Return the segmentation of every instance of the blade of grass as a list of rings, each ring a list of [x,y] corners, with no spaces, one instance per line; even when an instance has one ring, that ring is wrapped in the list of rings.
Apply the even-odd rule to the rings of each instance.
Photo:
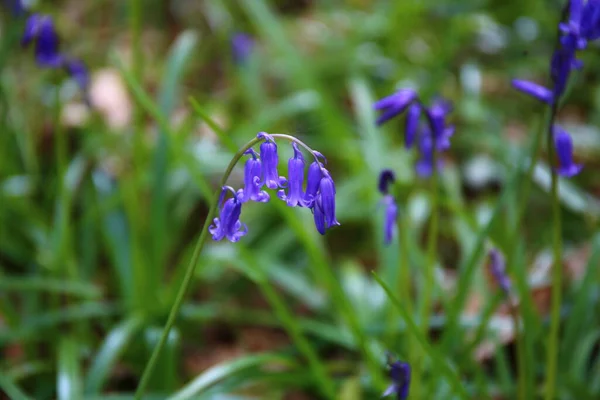
[[[418,327],[404,307],[395,296],[392,291],[382,279],[373,271],[373,276],[385,291],[389,299],[396,308],[402,318],[405,322],[410,333],[419,343],[426,354],[431,358],[432,362],[433,376],[445,376],[454,393],[461,398],[466,400],[470,398],[464,387],[458,375],[451,365],[447,362],[429,342],[419,327]]]
[[[93,358],[85,379],[85,395],[99,394],[118,359],[126,348],[134,336],[142,327],[144,320],[141,316],[133,316],[124,320],[113,328],[105,337],[99,350]]]
[[[62,339],[59,345],[57,387],[57,394],[58,400],[78,400],[83,397],[81,373],[79,363],[79,345],[74,337],[67,337]]]
[[[245,369],[252,368],[256,368],[275,363],[279,365],[285,365],[290,366],[295,365],[287,357],[276,354],[259,354],[240,357],[232,361],[228,361],[214,366],[210,368],[194,379],[183,388],[168,398],[168,400],[180,400],[195,399],[203,392],[220,381]]]
[[[14,400],[31,400],[33,399],[26,394],[2,371],[0,371],[0,388],[4,394],[8,396],[9,399]]]

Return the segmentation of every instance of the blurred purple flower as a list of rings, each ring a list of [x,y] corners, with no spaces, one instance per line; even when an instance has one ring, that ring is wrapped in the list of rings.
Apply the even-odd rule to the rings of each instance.
[[[393,171],[389,169],[385,169],[380,173],[379,178],[378,187],[379,191],[383,194],[387,194],[388,193],[389,185],[394,183],[395,181],[395,175]]]
[[[36,61],[40,67],[58,68],[62,67],[64,62],[64,58],[59,52],[59,39],[54,27],[54,24],[50,16],[37,14],[33,14],[26,20],[25,30],[22,39],[22,46],[28,46],[31,42],[35,42],[35,53]]]
[[[409,364],[400,361],[396,361],[390,365],[390,369],[389,373],[392,383],[383,393],[383,397],[395,394],[398,400],[403,400],[407,399],[409,392],[411,376],[411,369]]]
[[[504,258],[500,252],[496,249],[492,249],[489,253],[490,267],[490,271],[496,282],[503,292],[510,293],[511,283],[506,272],[506,267]]]
[[[72,79],[76,82],[79,87],[83,92],[87,92],[90,80],[89,73],[85,65],[81,60],[75,59],[68,59],[64,64],[65,69]]]
[[[547,104],[552,104],[554,97],[552,91],[536,83],[530,81],[517,79],[512,79],[512,86],[516,89],[537,99]]]
[[[391,195],[388,194],[383,197],[382,202],[385,208],[384,225],[384,242],[387,246],[391,243],[393,238],[394,228],[396,225],[398,211],[398,207],[396,203],[395,198]]]
[[[11,12],[14,16],[21,16],[26,12],[26,8],[22,0],[4,0],[4,2],[5,6],[9,8]]]
[[[399,91],[376,102],[373,106],[374,109],[382,112],[376,121],[376,125],[380,125],[396,116],[402,114],[407,107],[414,101],[417,99],[417,93],[411,89],[400,89]]]
[[[573,149],[572,140],[569,134],[564,130],[558,126],[554,125],[554,140],[556,153],[560,163],[560,167],[556,168],[558,174],[564,177],[571,177],[578,174],[582,170],[583,165],[574,163],[573,158]]]
[[[241,65],[245,63],[249,58],[255,46],[255,42],[253,38],[249,35],[244,33],[235,33],[231,38],[231,47],[233,59],[235,64]]]
[[[405,126],[405,146],[407,149],[411,148],[413,144],[418,131],[419,123],[421,112],[422,107],[420,103],[414,103],[409,106],[406,117]]]

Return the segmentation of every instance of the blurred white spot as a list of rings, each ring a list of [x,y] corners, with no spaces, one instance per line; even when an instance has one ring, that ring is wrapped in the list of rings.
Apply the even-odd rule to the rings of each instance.
[[[89,116],[89,111],[88,107],[84,104],[80,103],[68,103],[63,106],[62,112],[61,119],[62,124],[67,127],[81,127],[86,123]]]
[[[508,40],[508,34],[505,28],[498,24],[489,17],[481,15],[476,20],[479,30],[476,39],[476,46],[483,52],[491,54],[500,52],[502,50],[506,47]]]
[[[431,49],[428,43],[423,39],[419,37],[416,37],[408,41],[406,48],[406,55],[410,62],[415,63],[419,63],[425,61],[429,57],[431,53]]]
[[[105,119],[108,126],[114,129],[120,129],[124,128],[130,124],[132,115],[132,104],[124,83],[117,70],[108,68],[97,72],[92,77],[89,94],[91,103],[102,115]]]
[[[538,37],[539,31],[538,23],[534,20],[530,18],[526,17],[519,17],[514,24],[514,28],[520,38],[526,41],[533,41]]]
[[[465,92],[473,94],[477,94],[480,92],[482,84],[482,77],[481,70],[476,65],[468,63],[462,66],[460,73],[460,80]]]

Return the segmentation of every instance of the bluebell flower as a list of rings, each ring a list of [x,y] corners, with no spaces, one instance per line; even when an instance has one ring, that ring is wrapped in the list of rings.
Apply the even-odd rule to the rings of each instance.
[[[231,41],[231,47],[233,59],[235,64],[242,65],[247,61],[251,54],[253,50],[255,45],[255,41],[250,35],[243,33],[237,33],[232,36]]]
[[[392,242],[394,231],[396,225],[398,214],[398,207],[395,199],[392,195],[388,194],[383,197],[382,202],[385,208],[384,221],[384,242],[387,246]]]
[[[536,83],[530,81],[517,79],[512,79],[512,86],[516,89],[537,99],[547,104],[551,105],[554,99],[553,92],[549,89]]]
[[[556,152],[560,165],[556,170],[558,174],[564,177],[571,177],[578,174],[582,170],[583,165],[574,163],[573,158],[573,149],[572,140],[569,134],[564,130],[558,126],[554,126],[554,141]]]
[[[490,271],[496,282],[502,291],[508,294],[511,288],[511,283],[509,278],[506,272],[506,267],[504,258],[500,252],[496,249],[492,249],[489,253],[490,267]]]
[[[22,45],[27,46],[33,41],[35,44],[35,53],[36,61],[40,67],[59,68],[63,66],[64,58],[59,52],[59,39],[54,27],[53,21],[50,16],[37,14],[33,14],[26,20],[25,30],[22,39]]]
[[[329,173],[326,169],[322,168],[322,173],[323,175],[319,183],[319,189],[317,196],[313,205],[316,225],[320,233],[324,234],[325,230],[337,225],[340,225],[336,218],[335,195],[336,194],[335,185]],[[322,220],[317,223],[317,213]]]
[[[432,136],[425,129],[419,137],[419,144],[418,148],[420,156],[415,166],[415,169],[418,175],[422,177],[427,177],[431,176],[433,172],[434,152],[434,148]]]
[[[446,120],[447,115],[452,111],[452,107],[450,103],[444,99],[438,98],[432,102],[431,106],[425,109],[427,116],[429,124],[429,129],[431,133],[433,139],[436,143],[442,139],[445,133],[447,125]]]
[[[406,116],[405,125],[405,137],[404,135],[405,142],[405,146],[407,149],[411,148],[413,144],[418,131],[419,125],[419,121],[421,113],[422,108],[420,103],[412,103],[408,108]]]
[[[278,160],[277,145],[271,136],[264,132],[260,132],[257,137],[266,139],[260,144],[260,157],[263,163],[263,172],[264,184],[270,189],[277,189],[278,187],[282,187],[283,183],[282,179],[278,176]]]
[[[16,16],[20,16],[24,14],[26,10],[26,8],[22,0],[4,0],[4,4],[11,10],[12,14]]]
[[[553,95],[556,100],[561,97],[565,90],[572,70],[580,66],[575,57],[576,54],[574,50],[562,47],[555,50],[552,57],[550,65],[550,74],[553,84]]]
[[[404,400],[408,398],[411,376],[411,369],[409,364],[404,362],[396,361],[390,365],[389,373],[392,383],[383,393],[383,397],[395,394],[398,400]]]
[[[262,174],[263,172],[262,163],[258,155],[253,149],[250,149],[244,153],[252,156],[245,162],[244,180],[244,188],[242,202],[246,202],[250,200],[257,202],[268,202],[270,198],[269,194],[261,189],[262,187]]]
[[[75,59],[68,59],[64,64],[65,69],[69,75],[77,84],[82,91],[86,92],[88,88],[90,80],[89,73],[85,65],[81,60]]]
[[[417,93],[411,89],[400,89],[399,91],[378,101],[373,105],[374,109],[382,112],[376,121],[377,125],[380,125],[394,117],[403,113],[406,108],[414,101],[417,99]]]
[[[382,194],[386,194],[388,193],[389,185],[394,183],[395,181],[395,175],[393,171],[389,169],[385,169],[380,173],[379,178],[378,189]]]
[[[287,206],[294,207],[302,204],[304,197],[303,189],[304,179],[304,172],[305,164],[303,156],[296,143],[292,143],[294,153],[293,157],[288,160],[288,169],[289,179],[287,180],[288,188],[287,196],[284,190],[280,190],[278,193],[278,197],[286,202]]]
[[[588,0],[585,4],[581,13],[580,30],[581,36],[590,41],[600,38],[600,0]]]
[[[308,170],[307,179],[306,189],[304,194],[304,198],[302,204],[305,207],[312,208],[313,204],[316,199],[319,188],[320,182],[323,176],[323,171],[322,173],[323,166],[320,162],[315,160],[310,165]]]
[[[239,219],[241,214],[241,210],[243,194],[243,190],[241,189],[236,192],[230,187],[223,187],[220,200],[219,201],[220,213],[218,218],[214,218],[213,223],[209,228],[209,231],[212,235],[213,240],[219,241],[225,238],[232,242],[236,242],[240,240],[240,238],[247,234],[247,226],[241,223]],[[233,196],[227,200],[223,202],[224,197],[226,196],[227,192],[232,192]]]

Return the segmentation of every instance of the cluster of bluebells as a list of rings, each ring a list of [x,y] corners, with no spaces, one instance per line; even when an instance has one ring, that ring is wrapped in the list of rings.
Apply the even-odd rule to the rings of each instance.
[[[383,394],[383,397],[389,396],[394,394],[398,400],[404,400],[408,398],[411,375],[411,369],[409,364],[399,361],[389,362],[389,375],[392,381],[392,382],[388,387]]]
[[[600,38],[600,0],[570,0],[565,8],[564,17],[558,27],[558,40],[550,62],[550,75],[552,87],[548,88],[530,81],[515,79],[512,83],[515,88],[551,106],[553,110],[553,118],[565,90],[572,71],[582,69],[583,63],[576,58],[578,52],[586,49],[589,42]],[[559,175],[569,177],[576,175],[581,171],[582,165],[573,162],[573,149],[571,137],[566,131],[557,125],[552,125],[552,131],[556,152],[560,165],[556,170]]]
[[[218,241],[226,238],[232,242],[236,242],[247,233],[247,226],[240,222],[242,204],[251,201],[264,203],[270,201],[270,195],[262,188],[273,189],[278,189],[277,197],[285,202],[289,207],[304,207],[310,209],[314,216],[315,226],[319,233],[324,234],[327,229],[339,225],[335,213],[335,197],[336,191],[334,182],[324,165],[326,161],[322,154],[316,151],[311,151],[314,161],[309,165],[305,185],[305,159],[296,141],[292,142],[294,154],[288,161],[288,179],[278,175],[278,159],[277,146],[273,136],[261,131],[256,137],[263,140],[260,146],[260,154],[251,148],[244,153],[250,157],[246,161],[244,171],[244,188],[236,191],[228,186],[223,187],[219,201],[219,217],[215,218],[208,230],[212,235],[213,240]],[[232,197],[225,200],[230,192]]]
[[[89,83],[89,74],[84,64],[81,60],[68,56],[60,51],[60,39],[56,31],[53,20],[50,16],[36,13],[27,14],[27,9],[21,0],[5,0],[5,5],[9,7],[15,16],[27,15],[26,19],[24,32],[21,41],[22,47],[34,46],[35,59],[38,66],[43,68],[60,69],[65,70],[81,89],[85,94]]]
[[[374,109],[381,112],[375,123],[380,125],[399,115],[406,113],[404,142],[407,149],[411,149],[416,142],[420,157],[415,167],[417,172],[420,176],[427,177],[431,175],[436,167],[441,167],[441,161],[434,155],[450,148],[450,139],[454,133],[454,125],[448,124],[447,117],[452,110],[451,102],[442,98],[436,98],[428,108],[420,100],[416,91],[409,89],[400,89],[399,91],[378,101],[373,105]]]
[[[442,162],[436,155],[450,148],[450,139],[454,133],[455,129],[454,125],[448,123],[447,118],[452,109],[451,103],[447,100],[442,98],[436,98],[428,108],[420,100],[416,91],[409,89],[400,89],[399,91],[378,101],[374,105],[374,109],[381,112],[375,123],[379,125],[405,113],[405,131],[404,142],[407,149],[411,149],[416,142],[420,157],[415,166],[416,173],[424,178],[432,175],[435,168],[441,168]],[[384,231],[385,244],[389,244],[392,240],[398,209],[395,199],[389,192],[389,185],[395,181],[394,174],[391,170],[385,170],[380,174],[379,189],[384,196],[382,202],[385,208]]]

